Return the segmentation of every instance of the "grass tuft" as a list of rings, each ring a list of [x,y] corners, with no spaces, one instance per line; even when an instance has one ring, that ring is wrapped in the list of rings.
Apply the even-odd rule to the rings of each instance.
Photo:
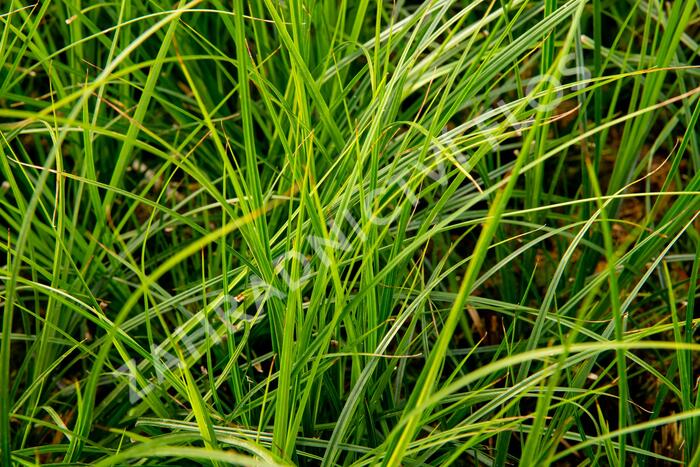
[[[393,1],[221,0],[111,2],[6,0],[0,4],[0,465],[557,465],[698,465],[700,459],[699,345],[696,338],[700,252],[700,9],[696,1],[655,2],[590,0]]]

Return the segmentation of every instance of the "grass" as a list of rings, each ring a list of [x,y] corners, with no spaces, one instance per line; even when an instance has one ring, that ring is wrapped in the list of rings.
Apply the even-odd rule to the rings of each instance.
[[[615,465],[700,465],[699,344],[696,339],[700,250],[700,9],[696,1],[568,0],[414,1],[204,0],[161,2],[55,0],[38,2],[7,0],[0,4],[0,304],[3,308],[0,353],[0,465]]]

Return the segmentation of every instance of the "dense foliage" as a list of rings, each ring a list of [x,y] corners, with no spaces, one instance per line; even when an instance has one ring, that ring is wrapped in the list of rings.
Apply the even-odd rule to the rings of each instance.
[[[695,339],[700,255],[700,45],[700,5],[697,1],[567,0],[416,1],[320,0],[147,1],[3,0],[0,4],[0,303],[3,310],[0,355],[0,465],[260,465],[615,465],[700,464],[699,346]]]

